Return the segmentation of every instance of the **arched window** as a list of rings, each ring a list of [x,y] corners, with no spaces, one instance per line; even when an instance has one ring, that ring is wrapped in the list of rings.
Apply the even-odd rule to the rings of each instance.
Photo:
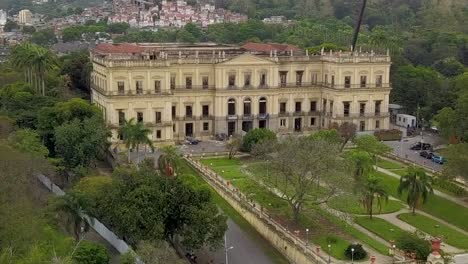
[[[267,112],[267,101],[265,97],[261,97],[259,100],[259,114],[266,114]]]
[[[247,116],[252,114],[251,111],[251,99],[249,98],[245,98],[243,104],[243,112],[244,116]]]
[[[235,99],[231,98],[228,101],[228,115],[236,115],[236,103]]]

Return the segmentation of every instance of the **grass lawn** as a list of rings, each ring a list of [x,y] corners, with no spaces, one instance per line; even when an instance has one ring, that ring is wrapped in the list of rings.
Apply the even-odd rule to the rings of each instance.
[[[395,162],[380,158],[378,158],[377,162],[377,166],[382,168],[391,170],[396,169],[403,169],[407,167],[406,165],[399,163]]]
[[[382,254],[388,253],[386,247],[336,218],[323,211],[318,212],[319,208],[310,206],[304,211],[300,220],[300,228],[303,230],[307,228],[314,230],[314,234],[309,236],[310,241],[321,246],[323,250],[328,249],[327,245],[332,243],[332,256],[338,259],[345,259],[344,251],[348,245],[356,239],[361,241],[373,247]],[[254,164],[242,161],[237,159],[229,160],[226,158],[214,158],[212,159],[205,159],[201,162],[210,167],[215,171],[226,179],[231,181],[233,185],[244,193],[250,196],[267,209],[270,213],[285,219],[290,219],[291,212],[288,204],[265,188],[261,186],[253,179],[244,173],[247,169],[251,174],[266,173]],[[332,236],[329,234],[337,234]]]
[[[430,195],[427,200],[426,203],[421,206],[420,210],[446,221],[468,232],[468,221],[465,220],[468,219],[468,209],[462,206],[452,202],[439,196],[434,195]],[[397,179],[384,173],[376,172],[377,175],[382,178],[382,182],[386,187],[387,191],[391,196],[398,197],[397,190],[399,183],[399,179]],[[403,194],[401,198],[402,201],[406,201],[406,194]]]
[[[197,172],[193,169],[184,161],[182,164],[181,169],[182,180],[186,183],[196,188],[209,188],[213,195],[213,199],[217,206],[233,221],[253,240],[259,245],[261,246],[263,250],[270,258],[276,264],[288,264],[289,262],[286,258],[271,245],[233,208],[205,182]]]
[[[352,214],[362,215],[366,215],[367,213],[361,203],[354,198],[346,195],[336,197],[328,202],[328,205],[333,208],[340,211],[345,212]],[[373,208],[373,214],[384,214],[396,212],[403,208],[403,206],[400,201],[390,200],[386,201],[382,200],[382,206],[380,211],[376,200]]]
[[[448,244],[461,249],[468,249],[468,236],[465,235],[439,222],[425,216],[418,214],[414,215],[410,213],[406,213],[404,214],[399,214],[398,218],[427,233],[435,237],[442,237],[442,240]]]
[[[375,218],[371,219],[368,217],[357,217],[355,220],[358,224],[372,232],[377,235],[386,240],[386,241],[395,240],[404,235],[408,233],[407,232],[394,225],[387,221],[379,218]]]

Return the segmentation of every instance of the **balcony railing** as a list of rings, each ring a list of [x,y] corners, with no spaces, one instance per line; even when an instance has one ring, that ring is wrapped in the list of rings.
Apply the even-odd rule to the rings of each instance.
[[[267,113],[262,113],[257,116],[258,118],[259,119],[264,120],[269,118],[269,114]]]
[[[227,120],[238,120],[238,116],[236,115],[228,115],[227,118]]]
[[[254,116],[251,114],[244,114],[242,117],[243,120],[250,120],[254,119]]]

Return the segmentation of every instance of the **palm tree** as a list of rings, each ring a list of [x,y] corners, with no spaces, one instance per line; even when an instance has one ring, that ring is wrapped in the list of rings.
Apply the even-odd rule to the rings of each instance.
[[[407,198],[406,200],[412,211],[415,215],[415,211],[422,201],[423,204],[427,201],[428,195],[433,193],[432,182],[432,178],[426,175],[425,171],[421,168],[410,166],[407,172],[404,176],[400,178],[400,183],[397,190],[400,197],[404,191],[408,191]]]
[[[159,158],[158,163],[158,167],[161,173],[167,176],[171,176],[175,175],[178,170],[181,161],[181,157],[174,146],[167,146],[161,149],[162,153],[162,154]]]
[[[140,144],[149,145],[154,150],[152,141],[148,137],[148,135],[151,134],[151,130],[145,127],[142,122],[135,122],[134,118],[131,119],[125,122],[124,125],[120,127],[119,131],[123,138],[123,140],[128,150],[128,163],[131,164],[130,151],[132,149],[136,149],[138,154]],[[138,164],[138,159],[137,162]]]
[[[48,72],[57,66],[57,62],[56,58],[49,50],[39,46],[34,46],[34,50],[31,62],[32,66],[34,70],[37,75],[40,89],[42,95],[45,96],[45,79]]]
[[[374,201],[376,201],[379,208],[379,213],[382,208],[382,199],[388,202],[388,194],[385,189],[385,188],[381,183],[381,179],[373,176],[369,176],[366,180],[362,189],[361,196],[361,200],[362,204],[366,210],[369,215],[371,220],[373,215]]]
[[[55,199],[52,205],[53,210],[60,213],[64,214],[67,221],[67,226],[73,234],[77,243],[80,239],[80,234],[84,231],[88,231],[91,224],[88,219],[84,217],[85,209],[87,206],[86,200],[80,196],[72,194],[66,194],[62,196]]]
[[[39,46],[28,43],[24,43],[15,47],[12,52],[10,59],[12,65],[18,69],[23,71],[25,76],[25,81],[29,83],[35,90],[45,96],[45,78],[47,73],[55,67],[56,67],[58,63],[56,58],[54,54],[47,49]]]
[[[349,152],[347,156],[353,165],[353,174],[355,182],[355,191],[360,193],[360,189],[365,185],[365,181],[374,170],[374,160],[372,156],[368,153],[364,151],[358,150],[354,150]]]

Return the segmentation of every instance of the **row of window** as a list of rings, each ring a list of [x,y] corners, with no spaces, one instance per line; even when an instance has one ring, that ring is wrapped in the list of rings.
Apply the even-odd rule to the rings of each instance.
[[[288,71],[279,71],[280,79],[280,87],[288,87],[287,78]],[[236,74],[228,74],[228,88],[236,88]],[[296,71],[296,80],[295,85],[299,86],[303,85],[303,79],[304,71]],[[267,78],[266,73],[261,73],[259,80],[259,88],[263,88],[267,87]],[[252,87],[251,73],[246,73],[244,76],[244,87]],[[143,94],[143,81],[138,79],[135,83],[136,93],[139,94]],[[185,89],[193,89],[193,81],[191,76],[185,76]],[[117,81],[118,94],[125,94],[125,81]],[[154,93],[160,93],[162,88],[161,80],[154,80]],[[202,89],[209,89],[209,76],[202,76]],[[383,75],[376,75],[375,87],[382,87],[383,83]],[[368,86],[367,77],[364,75],[360,77],[360,82],[359,87],[364,88]],[[344,76],[344,88],[351,88],[351,76]],[[172,90],[176,88],[176,76],[171,76],[170,83],[170,89]],[[311,80],[311,84],[317,84],[318,80],[317,73],[313,73]],[[335,85],[335,76],[331,76],[330,84],[333,88]],[[325,74],[325,84],[329,84],[328,79],[328,74]]]
[[[243,103],[243,115],[246,116],[252,115],[252,102],[250,98],[246,98]],[[236,115],[236,100],[232,98],[228,100],[228,115],[232,116]],[[266,98],[262,97],[259,101],[259,114],[263,115],[267,114]],[[350,116],[350,112],[351,102],[345,101],[347,102],[343,102],[343,114],[346,118]],[[190,105],[185,105],[185,117],[192,118],[193,116],[193,107]],[[287,114],[287,102],[279,102],[279,114]],[[381,114],[381,109],[382,101],[374,101],[374,114]],[[366,112],[366,107],[367,103],[361,102],[359,105],[359,115],[364,116]],[[156,110],[155,115],[155,123],[158,124],[162,123],[162,112]],[[202,105],[202,117],[208,117],[210,112],[209,109],[209,105]],[[118,109],[119,121],[119,125],[123,125],[125,118],[125,113]],[[297,101],[295,104],[295,112],[299,113],[303,111],[302,102]],[[314,112],[318,111],[316,101],[311,101],[309,111]],[[137,122],[144,122],[143,112],[137,112]],[[172,106],[172,119],[176,119],[176,106]],[[330,107],[330,114],[333,114],[333,101],[329,101]],[[326,109],[327,101],[325,98],[323,101],[323,109]]]

